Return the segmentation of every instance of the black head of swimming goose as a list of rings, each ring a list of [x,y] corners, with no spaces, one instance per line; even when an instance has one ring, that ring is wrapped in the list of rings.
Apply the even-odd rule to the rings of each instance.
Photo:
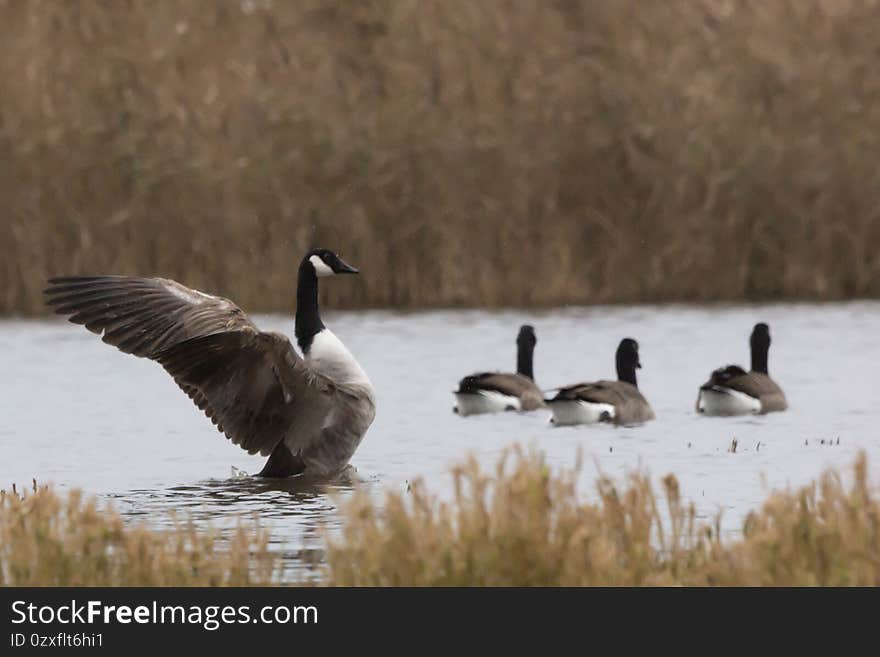
[[[629,338],[624,338],[619,345],[615,356],[617,376],[619,381],[629,383],[638,388],[637,382],[636,369],[641,369],[641,364],[639,354],[639,346],[636,340]]]
[[[517,373],[534,381],[533,362],[533,355],[537,340],[533,326],[529,325],[523,325],[520,329],[517,338]]]
[[[751,371],[768,374],[768,356],[771,339],[767,323],[757,323],[754,327],[750,337],[751,365]]]

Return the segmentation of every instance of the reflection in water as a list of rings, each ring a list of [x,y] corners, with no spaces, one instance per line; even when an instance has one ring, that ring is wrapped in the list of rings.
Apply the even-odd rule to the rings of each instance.
[[[327,319],[372,379],[378,398],[377,418],[351,462],[358,470],[353,480],[314,485],[298,480],[263,480],[233,473],[260,471],[266,458],[248,455],[218,433],[157,364],[116,352],[82,328],[59,321],[0,321],[0,351],[7,376],[0,378],[0,487],[37,480],[63,490],[78,487],[108,499],[128,518],[162,528],[184,513],[199,525],[229,531],[245,515],[269,529],[291,580],[314,577],[326,534],[339,531],[338,507],[360,486],[378,499],[385,489],[405,490],[407,481],[421,476],[441,498],[453,494],[449,467],[471,453],[490,470],[505,447],[516,442],[541,448],[552,468],[573,466],[578,450],[584,455],[581,488],[585,497],[593,496],[596,470],[617,478],[638,467],[649,471],[655,479],[674,471],[684,496],[694,501],[701,518],[710,520],[721,510],[724,532],[737,532],[744,515],[764,499],[769,488],[805,484],[827,466],[847,467],[861,448],[876,462],[880,449],[875,429],[880,422],[872,364],[880,359],[880,302],[841,304],[701,307],[663,306],[572,308],[507,312],[339,313]],[[535,374],[541,388],[614,375],[614,351],[622,336],[636,337],[642,349],[638,383],[658,417],[642,427],[550,427],[548,411],[462,418],[452,413],[452,388],[465,373],[514,367],[516,329],[524,322],[536,329]],[[773,337],[769,369],[787,395],[791,410],[763,417],[707,418],[694,414],[697,391],[712,369],[726,362],[748,364],[748,335],[756,321],[768,321]],[[260,317],[257,323],[264,329],[291,332],[289,317]]]
[[[317,578],[317,569],[323,558],[324,537],[338,529],[337,503],[349,497],[357,486],[370,486],[371,482],[355,475],[324,483],[317,483],[298,477],[275,479],[235,476],[228,479],[212,479],[192,484],[172,486],[161,489],[138,489],[106,496],[123,516],[135,521],[142,520],[157,528],[169,528],[185,517],[200,526],[218,531],[221,540],[228,537],[228,532],[244,520],[255,519],[260,526],[273,528],[269,548],[281,555],[286,581],[309,581]]]

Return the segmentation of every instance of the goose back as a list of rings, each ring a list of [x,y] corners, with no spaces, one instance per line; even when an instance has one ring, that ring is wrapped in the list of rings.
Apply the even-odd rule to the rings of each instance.
[[[713,371],[708,381],[701,386],[701,394],[698,400],[698,411],[705,412],[712,403],[720,410],[717,414],[736,414],[746,409],[746,412],[765,413],[783,411],[787,409],[787,400],[779,385],[764,372],[748,371],[733,364]],[[712,399],[708,396],[714,393],[716,395],[733,395],[731,399]]]
[[[543,406],[543,395],[535,383],[529,378],[521,374],[499,373],[486,372],[467,376],[461,380],[456,394],[460,395],[475,394],[481,394],[487,392],[494,392],[504,396],[519,400],[519,410],[528,411],[534,410]]]
[[[613,411],[599,421],[607,421],[622,425],[636,424],[648,421],[655,418],[654,412],[646,399],[635,385],[624,381],[615,381],[601,380],[596,382],[576,384],[559,389],[552,402],[579,402],[613,408]]]

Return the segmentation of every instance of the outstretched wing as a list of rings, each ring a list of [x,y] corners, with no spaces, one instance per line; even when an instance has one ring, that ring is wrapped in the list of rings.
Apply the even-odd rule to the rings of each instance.
[[[309,368],[296,353],[288,339],[276,333],[232,331],[197,337],[177,344],[156,354],[155,358],[222,432],[234,443],[251,453],[269,454],[283,437],[294,454],[321,438],[324,421],[330,411],[336,390],[332,382]]]
[[[115,276],[53,278],[44,292],[48,303],[59,314],[69,315],[70,321],[84,326],[91,331],[102,335],[103,341],[127,353],[142,357],[151,357],[163,349],[193,337],[226,331],[248,331],[256,333],[257,329],[244,312],[229,300],[199,292],[168,279]]]
[[[169,279],[110,276],[53,278],[45,291],[48,303],[57,313],[70,315],[69,319],[102,336],[103,341],[128,353],[158,361],[170,373],[181,388],[227,437],[250,453],[269,454],[283,437],[294,451],[318,440],[335,391],[331,382],[312,371],[295,352],[288,339],[275,333],[260,333],[244,312],[229,300],[195,291]]]

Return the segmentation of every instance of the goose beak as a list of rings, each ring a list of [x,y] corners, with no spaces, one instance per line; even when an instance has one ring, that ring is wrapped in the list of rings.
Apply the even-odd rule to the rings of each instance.
[[[340,274],[344,273],[347,274],[358,274],[359,272],[358,268],[353,267],[344,261],[339,257],[337,268],[335,269],[335,273]]]

